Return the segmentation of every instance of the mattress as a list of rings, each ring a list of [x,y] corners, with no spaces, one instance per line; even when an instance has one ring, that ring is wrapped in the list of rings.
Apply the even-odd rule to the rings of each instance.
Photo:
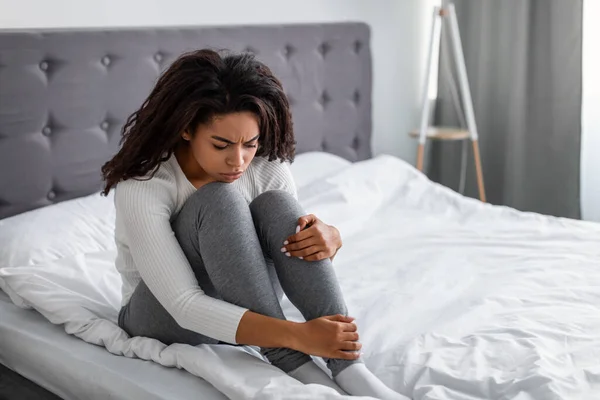
[[[194,399],[221,400],[227,398],[204,380],[176,368],[167,368],[153,362],[116,356],[108,352],[102,347],[91,345],[73,336],[67,335],[62,327],[54,325],[34,310],[26,310],[15,306],[6,294],[0,290],[0,363],[10,368],[66,400],[76,399],[105,400],[109,398],[117,400],[148,399]]]
[[[345,243],[333,263],[351,315],[357,319],[366,365],[390,387],[416,400],[471,400],[508,399],[523,400],[600,399],[600,247],[600,225],[522,212],[469,199],[432,182],[408,164],[391,156],[382,156],[349,165],[340,161],[327,170],[315,158],[295,172],[300,201],[306,210],[339,228]],[[45,262],[38,253],[35,264],[0,269],[0,282],[22,306],[31,306],[58,326],[51,325],[10,359],[29,378],[42,346],[56,349],[55,340],[70,344],[62,349],[76,354],[74,367],[59,374],[47,374],[59,367],[47,363],[39,382],[60,394],[88,390],[94,393],[132,390],[127,398],[174,398],[170,390],[177,386],[179,398],[198,398],[191,386],[208,382],[231,399],[340,398],[314,385],[304,386],[244,350],[227,346],[165,346],[149,339],[124,337],[114,323],[119,293],[115,288],[114,249],[95,247],[87,251],[79,246],[63,251],[85,252]],[[99,368],[105,369],[102,382],[91,381],[92,390],[72,381],[63,382],[69,374],[77,377]],[[165,384],[167,379],[179,379],[183,371],[158,367],[155,363],[175,366],[189,371],[185,385]],[[284,311],[293,319],[300,319],[297,311],[285,300]],[[2,346],[2,355],[13,352],[18,339],[10,339],[15,345]],[[31,319],[44,320],[30,311],[23,324],[27,329]],[[129,359],[109,353],[151,359],[154,363]],[[58,350],[45,359],[62,359]],[[15,328],[9,323],[2,325],[3,333]],[[5,307],[11,317],[17,310]],[[309,171],[310,175],[298,175],[298,171]],[[61,329],[84,340],[66,335]],[[124,381],[141,382],[132,386]]]

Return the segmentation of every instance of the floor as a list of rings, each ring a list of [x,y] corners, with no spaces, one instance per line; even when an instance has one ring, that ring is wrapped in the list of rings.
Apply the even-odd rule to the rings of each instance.
[[[60,400],[60,398],[35,384],[9,369],[0,364],[0,400]]]

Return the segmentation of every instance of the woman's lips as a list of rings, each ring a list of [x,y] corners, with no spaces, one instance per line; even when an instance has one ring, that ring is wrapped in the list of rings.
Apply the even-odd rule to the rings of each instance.
[[[227,179],[231,179],[233,180],[237,179],[242,176],[243,171],[239,172],[233,173],[222,173],[221,175],[227,178]]]

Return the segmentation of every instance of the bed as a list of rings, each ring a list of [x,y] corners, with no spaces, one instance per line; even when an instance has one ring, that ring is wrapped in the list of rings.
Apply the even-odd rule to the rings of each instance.
[[[119,276],[114,268],[114,209],[111,196],[100,197],[99,167],[116,149],[123,120],[137,107],[162,69],[182,51],[205,46],[255,52],[281,78],[291,102],[299,152],[292,169],[303,208],[339,228],[345,243],[334,264],[351,313],[357,319],[367,364],[386,384],[414,399],[477,400],[482,399],[553,400],[600,398],[600,225],[551,217],[480,203],[434,183],[396,156],[371,154],[371,62],[368,27],[360,22],[310,25],[107,30],[9,31],[0,32],[0,218],[0,330],[0,363],[62,399],[222,399],[341,398],[330,390],[312,385],[305,386],[263,362],[252,347],[164,345],[148,338],[130,338],[115,325],[120,296]],[[284,310],[290,319],[301,320],[297,311],[284,298]]]

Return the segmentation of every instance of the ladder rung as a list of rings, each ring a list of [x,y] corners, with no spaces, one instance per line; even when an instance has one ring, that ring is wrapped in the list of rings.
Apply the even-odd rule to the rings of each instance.
[[[460,140],[469,139],[470,135],[468,130],[461,129],[457,128],[433,127],[428,127],[426,134],[427,139],[438,140]],[[417,129],[410,132],[409,135],[412,137],[418,138],[421,130]]]

